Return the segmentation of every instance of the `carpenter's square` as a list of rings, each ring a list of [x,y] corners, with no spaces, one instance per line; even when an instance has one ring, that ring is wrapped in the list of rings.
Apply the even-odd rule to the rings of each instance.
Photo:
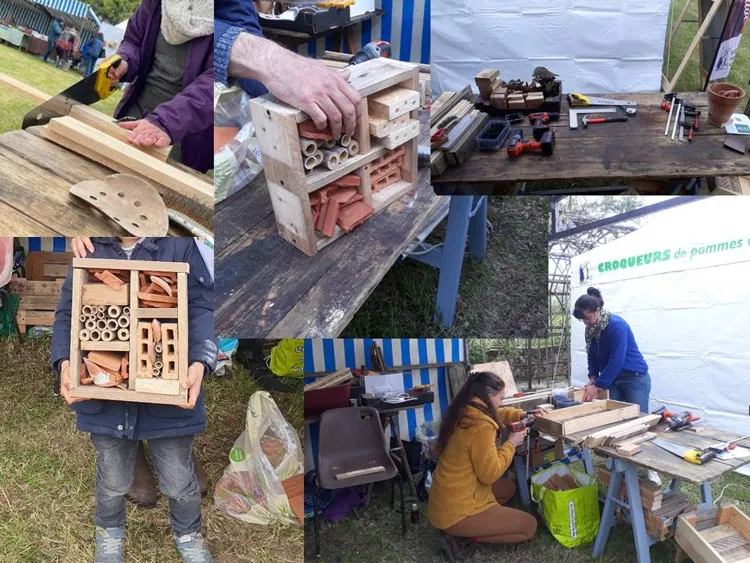
[[[701,465],[717,457],[717,452],[710,450],[704,450],[696,448],[684,447],[659,439],[654,439],[650,442],[673,454],[691,463]]]
[[[110,68],[117,68],[122,61],[120,55],[114,55],[102,63],[95,72],[79,81],[26,114],[23,119],[22,128],[25,129],[31,126],[47,124],[53,118],[68,115],[73,105],[90,105],[108,97],[116,90],[111,84],[107,74]]]

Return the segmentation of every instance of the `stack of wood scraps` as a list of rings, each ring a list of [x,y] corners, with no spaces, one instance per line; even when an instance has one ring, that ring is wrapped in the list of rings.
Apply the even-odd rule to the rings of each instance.
[[[315,382],[305,385],[304,391],[312,391],[339,386],[343,385],[350,381],[353,377],[351,370],[347,368],[319,378]]]
[[[604,446],[607,447],[614,447],[618,453],[625,455],[632,455],[638,452],[640,448],[633,448],[644,441],[655,438],[655,433],[648,432],[649,428],[659,423],[661,419],[661,415],[647,415],[589,434],[583,441],[583,446],[592,448]]]
[[[575,489],[580,487],[571,473],[566,472],[561,475],[553,472],[542,485],[548,489],[555,491],[563,491]]]

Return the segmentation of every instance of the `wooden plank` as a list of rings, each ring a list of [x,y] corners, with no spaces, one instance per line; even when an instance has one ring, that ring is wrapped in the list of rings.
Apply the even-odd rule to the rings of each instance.
[[[98,156],[109,160],[115,155],[117,162],[181,195],[193,200],[204,206],[211,207],[214,200],[213,185],[164,162],[145,154],[128,143],[117,140],[102,132],[71,117],[53,118],[47,126],[50,131],[66,137],[73,142],[86,146]]]
[[[737,507],[733,507],[729,521],[732,526],[736,529],[739,534],[749,542],[750,542],[750,518],[742,512]]]
[[[347,159],[344,164],[337,169],[332,171],[319,167],[314,170],[307,176],[306,183],[308,193],[321,188],[342,177],[353,172],[366,164],[370,163],[386,153],[386,148],[381,146],[373,146],[372,150],[368,153],[358,155],[355,157]]]
[[[127,142],[127,138],[130,132],[118,126],[114,118],[85,105],[76,105],[71,108],[69,115],[77,120],[105,133],[110,136],[123,142]],[[147,148],[135,147],[144,153],[159,160],[166,162],[172,149],[172,146],[162,148],[146,147]]]
[[[125,352],[129,351],[130,347],[129,341],[111,341],[107,342],[103,341],[84,341],[79,344],[82,351],[110,351]]]
[[[170,380],[154,378],[135,378],[135,391],[138,393],[152,393],[162,395],[180,395],[180,381],[176,380]]]
[[[137,308],[136,315],[138,319],[148,318],[149,319],[174,319],[178,318],[178,308]]]
[[[80,383],[81,350],[78,335],[82,327],[80,319],[82,304],[82,288],[87,274],[83,271],[74,269],[72,273],[71,288],[71,316],[70,339],[70,361],[69,372],[70,388],[71,394],[79,387]]]
[[[50,311],[18,310],[16,318],[19,325],[34,326],[52,326],[54,319],[54,312]]]
[[[737,532],[733,526],[729,524],[721,524],[717,526],[714,526],[701,532],[700,535],[707,543],[711,544],[715,541],[728,537],[738,535]]]
[[[46,296],[59,298],[64,280],[52,281],[33,281],[22,278],[13,278],[9,283],[9,289],[10,293],[20,296],[37,296],[41,297]]]
[[[188,343],[189,339],[188,312],[188,283],[187,274],[181,272],[178,276],[178,319],[177,326],[178,348],[178,379],[176,380],[178,385],[178,391],[186,404],[188,401],[188,390],[181,387],[182,383],[187,379],[188,367]]]
[[[617,452],[624,456],[631,456],[636,454],[641,451],[640,445],[629,443],[618,445],[616,448]]]
[[[130,302],[132,305],[130,308],[130,320],[131,334],[129,352],[128,369],[129,377],[127,386],[129,390],[135,391],[135,381],[137,377],[138,367],[138,354],[139,344],[136,332],[140,318],[137,313],[138,309],[137,306],[138,300],[137,296],[140,282],[139,277],[139,271],[135,270],[130,270]]]
[[[175,405],[177,406],[186,405],[181,395],[169,395],[140,392],[140,393],[133,390],[126,390],[115,387],[106,388],[93,385],[84,385],[76,387],[71,393],[72,396],[77,398],[109,400],[144,403]]]
[[[103,283],[84,283],[81,289],[81,297],[83,305],[116,305],[125,306],[129,304],[129,284],[123,284],[120,289],[113,289]]]
[[[96,270],[135,270],[157,272],[189,273],[189,264],[181,262],[148,261],[144,260],[127,260],[84,258],[75,258],[73,261],[73,268],[82,268]]]
[[[608,400],[609,401],[596,401],[577,406],[557,410],[536,421],[537,429],[555,436],[568,436],[574,433],[595,428],[614,422],[631,418],[637,417],[640,411],[637,405]]]
[[[415,90],[398,87],[393,87],[371,96],[368,99],[368,107],[370,115],[383,118],[390,121],[419,108],[420,99],[419,92]]]
[[[491,362],[473,365],[472,367],[472,371],[477,372],[489,372],[499,377],[503,381],[505,386],[504,399],[503,406],[511,406],[505,399],[511,398],[518,393],[518,389],[511,371],[510,363],[507,361],[500,361],[498,362]]]
[[[0,86],[4,87],[14,93],[38,105],[42,104],[49,100],[52,96],[30,86],[25,83],[6,74],[0,73]]]
[[[44,278],[48,278],[57,279],[66,277],[70,267],[68,264],[49,264],[45,263],[43,267]]]
[[[45,310],[54,311],[59,300],[59,296],[43,296],[32,295],[28,296],[21,296],[19,300],[18,308],[21,309]]]
[[[606,438],[606,437],[615,432],[642,425],[652,426],[658,423],[661,419],[660,415],[647,415],[618,425],[614,427],[590,434],[582,441],[586,447],[596,447],[602,444]]]

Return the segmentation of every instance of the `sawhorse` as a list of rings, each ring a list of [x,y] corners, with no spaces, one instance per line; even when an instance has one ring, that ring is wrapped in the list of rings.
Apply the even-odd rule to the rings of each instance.
[[[439,278],[434,321],[446,327],[452,327],[455,319],[455,312],[464,254],[468,237],[470,259],[481,260],[485,257],[487,243],[487,196],[451,196],[447,215],[448,219],[444,243],[437,245],[430,245],[421,240],[405,252],[406,256],[439,269]]]
[[[594,544],[593,557],[598,557],[603,554],[610,532],[616,521],[615,510],[617,505],[630,512],[625,516],[632,527],[635,543],[638,563],[650,563],[649,547],[659,541],[649,536],[646,531],[645,522],[636,465],[619,459],[609,458],[607,462],[607,467],[611,472],[611,476],[599,529],[596,540]],[[713,506],[712,492],[709,480],[700,483],[701,502],[698,506],[699,511]],[[626,485],[627,496],[628,502],[619,499],[623,478]],[[675,478],[671,482],[669,489],[674,492],[679,491],[680,480]]]
[[[524,453],[514,455],[513,460],[513,468],[516,475],[517,488],[522,502],[526,506],[531,505],[531,500],[529,484],[529,480],[533,475],[560,463],[567,465],[583,460],[585,472],[590,475],[594,475],[594,471],[590,448],[580,448],[573,447],[563,457],[527,472],[526,467],[526,454]]]

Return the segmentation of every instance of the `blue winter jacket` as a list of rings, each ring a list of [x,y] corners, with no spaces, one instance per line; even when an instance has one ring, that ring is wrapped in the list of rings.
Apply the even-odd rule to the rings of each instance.
[[[607,328],[603,330],[599,339],[592,340],[588,354],[589,377],[597,377],[595,385],[602,389],[609,389],[621,372],[626,371],[637,373],[647,373],[648,366],[639,350],[631,328],[623,318],[612,313]]]
[[[77,413],[77,427],[80,431],[107,435],[117,438],[136,440],[154,438],[194,435],[205,430],[206,422],[203,391],[192,411],[178,406],[96,400],[87,400],[75,403],[71,406]],[[201,362],[206,366],[206,375],[216,368],[217,349],[214,334],[214,294],[213,283],[193,238],[166,237],[162,238],[147,238],[137,244],[130,259],[172,262],[187,262],[190,268],[188,279],[188,322],[189,330],[188,363]],[[56,308],[51,347],[51,362],[53,370],[59,373],[59,366],[62,361],[69,359],[72,298],[71,293],[72,277],[69,273],[62,287],[60,300]],[[117,238],[92,238],[95,250],[90,258],[128,259]]]
[[[253,2],[248,0],[215,0],[214,5],[215,16],[214,33],[214,66],[215,80],[229,85],[228,67],[232,46],[240,32],[246,32],[261,37],[263,36],[257,13]],[[267,93],[267,89],[259,82],[254,80],[240,79],[239,84],[250,96],[255,97]]]
[[[97,37],[95,37],[86,42],[81,52],[83,56],[91,58],[98,59],[104,46],[104,42]]]
[[[53,20],[51,27],[48,33],[48,42],[56,42],[58,38],[63,34],[63,28],[57,20]]]

